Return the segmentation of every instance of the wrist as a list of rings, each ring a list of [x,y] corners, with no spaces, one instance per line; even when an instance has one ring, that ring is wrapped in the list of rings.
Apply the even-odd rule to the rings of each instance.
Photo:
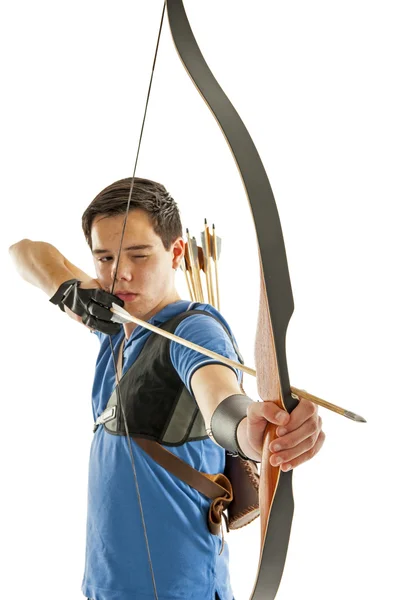
[[[65,310],[63,304],[63,299],[69,292],[73,286],[79,286],[80,281],[76,279],[69,279],[69,280],[62,282],[60,286],[59,286],[54,294],[49,300],[52,303],[59,306],[60,309],[64,312]]]
[[[65,282],[74,280],[74,275],[71,273],[67,273],[61,272],[63,273],[52,274],[51,278],[48,284],[47,293],[49,297],[49,300],[56,295],[57,292]]]
[[[248,419],[246,416],[239,424],[237,430],[237,438],[238,444],[243,454],[245,454],[249,459],[257,462],[261,462],[261,456],[251,445],[248,439],[247,427]]]

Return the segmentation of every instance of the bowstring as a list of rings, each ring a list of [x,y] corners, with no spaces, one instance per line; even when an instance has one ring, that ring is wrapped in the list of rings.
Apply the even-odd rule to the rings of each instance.
[[[114,347],[112,341],[111,335],[109,335],[109,340],[116,379],[116,388],[117,402],[121,409],[132,468],[134,476],[136,491],[147,551],[148,560],[150,568],[154,594],[156,600],[158,600],[158,597],[147,532],[142,502],[139,487],[135,461],[125,412],[121,399],[120,390],[120,383]],[[166,0],[165,0],[163,8],[152,68],[144,112],[139,139],[127,205],[126,211],[124,219],[114,276],[110,293],[113,294],[117,277],[118,270],[127,220],[130,208],[134,184],[135,175],[139,156],[149,101],[161,35],[163,24],[166,5]]]

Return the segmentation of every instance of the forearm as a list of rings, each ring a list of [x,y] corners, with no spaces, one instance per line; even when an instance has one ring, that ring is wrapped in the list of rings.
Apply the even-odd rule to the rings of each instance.
[[[37,242],[26,239],[24,239],[10,247],[9,251],[18,272],[23,279],[29,283],[41,289],[50,297],[54,294],[62,283],[70,279],[75,278],[83,279],[88,277],[85,273],[73,265],[53,246],[45,242]]]
[[[212,421],[216,411],[225,403],[226,399],[233,395],[237,395],[239,398],[245,397],[245,393],[238,382],[235,372],[223,365],[217,364],[212,364],[201,367],[193,375],[191,381],[192,388],[197,402],[204,418],[205,426],[209,436],[216,444],[222,447],[228,447],[229,445],[224,446],[215,439],[223,440],[224,436],[220,430],[229,425],[229,413],[225,414],[218,420],[219,428],[219,434],[214,435]],[[239,422],[237,433],[237,440],[243,454],[254,460],[260,461],[260,457],[250,444],[248,439],[247,428],[248,420],[244,406],[237,413],[235,423]],[[234,430],[234,418],[229,430],[232,438]]]

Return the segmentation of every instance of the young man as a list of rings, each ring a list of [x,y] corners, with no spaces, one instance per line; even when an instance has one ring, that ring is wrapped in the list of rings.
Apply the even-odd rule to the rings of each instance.
[[[302,399],[290,416],[272,402],[254,402],[242,394],[239,372],[174,342],[168,342],[147,330],[129,323],[122,328],[111,321],[110,302],[117,301],[132,315],[159,326],[172,323],[175,334],[236,360],[235,340],[228,325],[220,313],[209,305],[195,305],[180,298],[175,288],[174,275],[184,255],[181,223],[177,205],[161,184],[136,177],[118,265],[117,261],[131,178],[118,181],[104,189],[87,208],[82,219],[83,231],[92,252],[97,278],[93,279],[72,264],[50,244],[23,240],[9,249],[22,278],[42,289],[71,318],[79,321],[96,332],[100,345],[93,388],[93,412],[96,420],[102,415],[115,389],[116,381],[113,359],[107,333],[111,334],[116,353],[121,352],[123,372],[128,382],[126,411],[133,411],[133,427],[161,442],[166,439],[166,425],[176,417],[176,406],[184,391],[197,413],[195,424],[184,422],[186,415],[180,412],[180,426],[168,427],[168,449],[197,470],[212,474],[224,472],[225,448],[260,461],[263,436],[268,421],[278,424],[280,450],[272,453],[271,463],[287,470],[305,462],[320,450],[325,438],[315,405]],[[160,466],[132,440],[135,464],[146,528],[144,532],[126,435],[99,422],[95,430],[90,458],[86,561],[82,590],[85,596],[94,600],[143,600],[155,597],[153,579],[158,597],[164,600],[233,600],[229,578],[227,545],[221,554],[221,538],[208,532],[207,517],[210,500]],[[221,408],[228,417],[220,419]],[[147,540],[150,552],[149,560],[146,548]]]

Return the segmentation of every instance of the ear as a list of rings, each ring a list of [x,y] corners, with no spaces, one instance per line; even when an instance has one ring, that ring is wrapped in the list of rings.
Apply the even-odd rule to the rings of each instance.
[[[173,242],[172,247],[172,268],[176,271],[179,267],[181,262],[184,257],[185,247],[185,243],[183,239],[184,238],[179,237]]]

